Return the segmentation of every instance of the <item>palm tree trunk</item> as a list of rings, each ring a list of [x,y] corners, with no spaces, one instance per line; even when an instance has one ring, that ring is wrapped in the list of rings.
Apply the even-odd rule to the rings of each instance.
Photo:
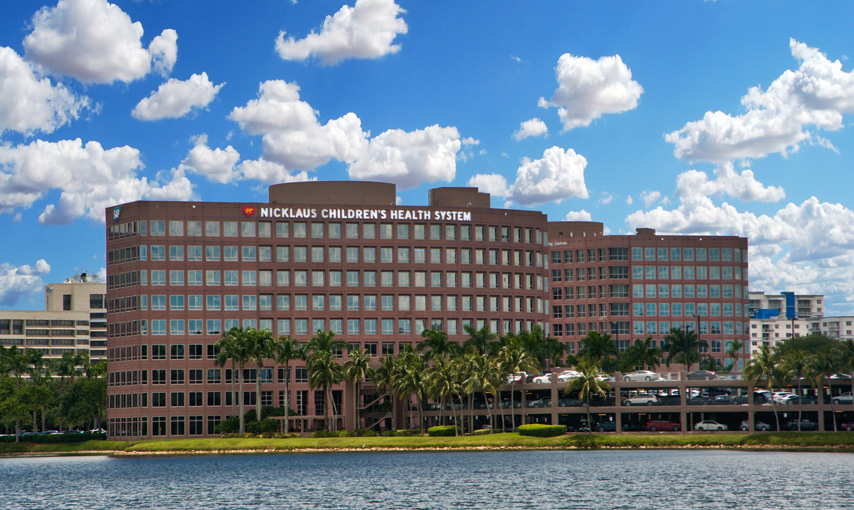
[[[515,376],[511,385],[511,431],[516,430],[515,417]]]
[[[329,384],[324,384],[323,392],[325,400],[324,405],[324,426],[328,431],[332,431],[330,418],[329,411],[330,402],[331,398],[330,399]]]
[[[261,409],[262,405],[261,398],[261,372],[263,365],[259,363],[258,366],[256,376],[256,420],[260,422],[262,418]]]
[[[488,404],[487,395],[485,390],[483,390],[482,393],[484,397],[485,406],[487,411],[488,416],[488,420],[490,428],[490,434],[491,434],[494,427],[491,411]]]
[[[243,367],[241,366],[239,371],[237,375],[239,379],[238,380],[239,392],[238,396],[239,402],[239,431],[241,435],[245,433],[244,401],[243,396],[243,380],[242,375]]]
[[[287,375],[285,385],[285,398],[284,400],[285,408],[284,433],[287,434],[289,433],[289,383],[290,374],[289,367],[286,367],[286,371]]]
[[[356,421],[355,422],[355,429],[360,429],[361,427],[360,413],[359,402],[359,382],[355,380],[354,397],[354,408]]]

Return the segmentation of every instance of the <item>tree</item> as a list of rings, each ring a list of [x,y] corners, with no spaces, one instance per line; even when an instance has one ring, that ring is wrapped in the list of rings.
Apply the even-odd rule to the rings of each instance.
[[[345,362],[344,369],[344,376],[354,384],[354,406],[356,421],[356,429],[361,428],[360,411],[360,384],[368,378],[373,377],[374,372],[370,365],[370,354],[365,349],[354,349],[349,352],[350,359]]]
[[[840,341],[839,356],[840,370],[844,370],[850,376],[852,396],[854,393],[854,343],[851,339],[847,339],[841,342]]]
[[[307,356],[306,364],[309,374],[309,381],[311,389],[322,388],[324,396],[324,419],[327,430],[333,430],[332,423],[329,418],[329,405],[333,406],[332,415],[336,414],[331,396],[331,386],[340,382],[343,378],[343,368],[335,359],[337,355],[335,351],[342,350],[348,345],[342,340],[335,340],[335,333],[331,331],[325,331],[318,329],[306,345]]]
[[[579,393],[579,398],[583,400],[586,406],[587,424],[591,432],[593,425],[590,415],[590,399],[591,395],[596,395],[602,397],[606,397],[606,392],[611,389],[610,384],[600,379],[602,374],[597,363],[592,358],[581,358],[577,364],[576,368],[580,375],[569,380],[565,390],[566,394],[577,390]]]
[[[800,405],[803,396],[801,384],[802,378],[805,374],[806,368],[810,360],[806,352],[802,350],[789,350],[779,358],[779,369],[784,375],[784,379],[788,380],[795,378],[797,382],[799,403]],[[801,423],[801,406],[798,405],[798,431],[800,431]]]
[[[239,404],[239,431],[241,435],[245,433],[244,401],[243,394],[243,379],[242,375],[245,364],[250,358],[246,337],[246,331],[240,327],[234,327],[224,333],[222,337],[216,344],[218,352],[215,364],[218,366],[224,366],[230,359],[232,368],[232,395],[234,392],[234,381],[237,380],[239,388],[237,397]]]
[[[464,327],[464,331],[469,334],[469,338],[463,342],[463,350],[470,352],[478,352],[482,354],[486,353],[490,342],[497,338],[497,335],[490,332],[489,324],[484,324],[483,328],[477,329],[473,325],[466,324]]]
[[[691,369],[691,364],[700,362],[700,350],[707,347],[707,342],[699,339],[695,330],[687,331],[680,328],[672,328],[669,333],[665,336],[665,347],[664,349],[667,353],[666,363],[668,367],[674,361],[684,364],[688,373]]]
[[[516,429],[515,414],[515,384],[516,380],[515,375],[521,372],[538,372],[538,360],[525,350],[520,340],[515,337],[510,337],[502,348],[499,354],[499,361],[500,375],[506,381],[509,377],[511,389],[511,397],[510,401],[511,411],[511,429]]]
[[[760,346],[746,366],[743,373],[746,379],[753,385],[760,379],[764,379],[769,394],[773,392],[774,380],[778,373],[778,360],[776,356],[765,344]],[[779,416],[777,412],[773,398],[771,398],[770,402],[775,415],[777,430],[780,430]]]
[[[323,350],[315,353],[308,358],[307,362],[307,366],[309,374],[309,382],[310,388],[314,389],[321,388],[324,396],[324,418],[325,428],[331,432],[335,429],[330,418],[329,409],[332,403],[331,392],[331,386],[340,382],[343,378],[343,367],[337,362],[335,354],[331,351]]]
[[[256,418],[259,422],[262,418],[261,409],[262,405],[261,390],[262,371],[264,368],[263,359],[273,358],[276,342],[269,329],[259,330],[252,328],[248,328],[245,332],[247,345],[246,345],[248,357],[255,361],[257,367],[256,382]]]
[[[745,345],[744,342],[738,339],[735,339],[728,342],[726,353],[728,359],[732,360],[732,365],[729,367],[730,371],[734,371],[738,370],[738,361],[740,358],[740,354],[743,349]]]
[[[440,411],[439,420],[442,421],[442,411],[449,402],[453,404],[453,398],[461,391],[458,380],[455,366],[446,356],[434,357],[432,366],[428,367],[425,378],[430,396],[440,403]],[[451,405],[451,412],[453,420],[456,424],[456,417],[453,406]],[[455,436],[458,435],[458,427],[455,427]]]
[[[2,351],[2,363],[5,372],[9,372],[13,374],[14,378],[14,394],[10,395],[3,407],[6,409],[4,414],[12,416],[15,421],[16,433],[16,442],[19,441],[21,425],[21,419],[26,416],[27,406],[19,397],[23,384],[23,376],[29,369],[28,359],[26,353],[18,349],[16,345]]]
[[[636,339],[633,345],[628,348],[621,356],[621,368],[625,371],[631,371],[637,369],[637,367],[648,370],[654,370],[660,364],[659,360],[662,356],[661,349],[653,346],[653,341],[652,336],[648,336],[645,340]]]
[[[839,365],[837,354],[832,350],[823,350],[804,356],[804,362],[803,369],[805,376],[815,390],[817,399],[822,399],[817,402],[821,403],[823,399],[822,391],[825,378],[836,372]],[[835,413],[832,413],[834,425],[834,431],[837,431],[837,426]],[[800,429],[800,408],[799,410],[799,431]],[[833,405],[831,399],[831,406]]]
[[[421,403],[427,396],[427,386],[424,380],[424,373],[427,366],[426,362],[414,352],[408,349],[404,354],[397,358],[395,370],[397,374],[394,380],[394,389],[401,397],[406,396],[405,400],[410,411],[410,425],[413,421],[412,410],[410,395],[415,395],[419,422],[418,429],[423,429],[423,421],[422,416]]]
[[[287,336],[280,336],[275,346],[275,360],[277,364],[284,366],[286,374],[285,383],[285,398],[284,405],[285,409],[284,432],[289,434],[289,415],[290,411],[289,402],[289,384],[291,376],[290,369],[290,363],[292,360],[305,359],[305,351],[298,341]]]
[[[397,415],[396,411],[398,398],[396,396],[396,379],[398,376],[398,364],[397,359],[392,355],[379,359],[379,365],[375,372],[375,381],[378,391],[388,391],[392,406],[392,429],[397,429]]]
[[[453,357],[459,353],[461,349],[460,345],[456,342],[449,341],[447,332],[436,329],[425,329],[421,334],[423,340],[417,344],[417,351],[422,353],[422,356],[428,361],[432,358],[444,355]]]
[[[492,416],[487,397],[488,392],[495,395],[497,388],[500,383],[497,376],[498,374],[497,366],[492,359],[479,353],[472,352],[466,355],[467,364],[469,368],[468,372],[468,376],[463,383],[463,388],[468,392],[473,394],[478,391],[482,393],[487,411],[490,426],[492,423]]]
[[[587,358],[599,365],[600,369],[607,370],[611,359],[616,359],[618,352],[617,346],[610,334],[602,334],[597,331],[593,330],[588,332],[586,336],[580,340],[579,358]]]

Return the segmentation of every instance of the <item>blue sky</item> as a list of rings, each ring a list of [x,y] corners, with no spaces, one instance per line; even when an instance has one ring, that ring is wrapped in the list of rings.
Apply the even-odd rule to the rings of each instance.
[[[826,294],[826,314],[854,314],[854,207],[848,174],[854,147],[851,138],[854,97],[852,10],[851,2],[721,1],[636,2],[349,0],[215,2],[187,0],[63,0],[57,3],[3,2],[0,13],[0,308],[42,308],[41,286],[81,272],[104,273],[104,206],[137,200],[265,201],[269,184],[298,180],[382,180],[396,183],[401,205],[424,205],[431,187],[472,185],[492,194],[493,207],[542,209],[552,219],[599,220],[611,234],[632,233],[636,227],[652,227],[661,233],[741,235],[750,238],[750,290]]]

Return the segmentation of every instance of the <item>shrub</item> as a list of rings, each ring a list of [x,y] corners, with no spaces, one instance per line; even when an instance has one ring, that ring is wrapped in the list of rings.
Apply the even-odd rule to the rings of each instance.
[[[490,429],[479,429],[474,431],[474,435],[486,435],[492,433],[492,430]]]
[[[268,433],[276,433],[279,429],[279,422],[276,420],[271,418],[267,418],[261,421],[255,421],[246,423],[246,431],[258,435]]]
[[[87,432],[81,433],[71,432],[73,433],[53,434],[20,435],[20,442],[24,442],[46,444],[83,442],[89,440],[105,440],[107,437],[105,433],[95,432]],[[15,434],[5,436],[0,436],[0,442],[15,443]]]
[[[338,432],[335,432],[327,430],[317,430],[312,433],[311,437],[316,438],[324,438],[339,437]]]
[[[454,436],[459,434],[460,430],[458,426],[446,425],[440,426],[435,426],[428,428],[427,432],[429,436],[433,437],[442,436]]]
[[[526,436],[543,437],[553,437],[566,434],[566,426],[564,425],[527,424],[529,425],[521,425],[518,430],[520,435]]]
[[[418,429],[400,429],[395,431],[394,432],[394,436],[401,437],[406,437],[419,436],[423,433]]]

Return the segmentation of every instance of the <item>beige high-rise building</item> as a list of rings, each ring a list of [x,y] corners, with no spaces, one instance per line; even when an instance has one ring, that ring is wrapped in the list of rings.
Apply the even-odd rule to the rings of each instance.
[[[43,351],[45,359],[59,359],[66,353],[87,352],[93,361],[106,359],[107,326],[105,300],[106,286],[105,282],[95,281],[85,273],[68,279],[64,282],[45,285],[45,310],[0,310],[0,345],[7,347],[16,346],[20,349],[30,348]]]

